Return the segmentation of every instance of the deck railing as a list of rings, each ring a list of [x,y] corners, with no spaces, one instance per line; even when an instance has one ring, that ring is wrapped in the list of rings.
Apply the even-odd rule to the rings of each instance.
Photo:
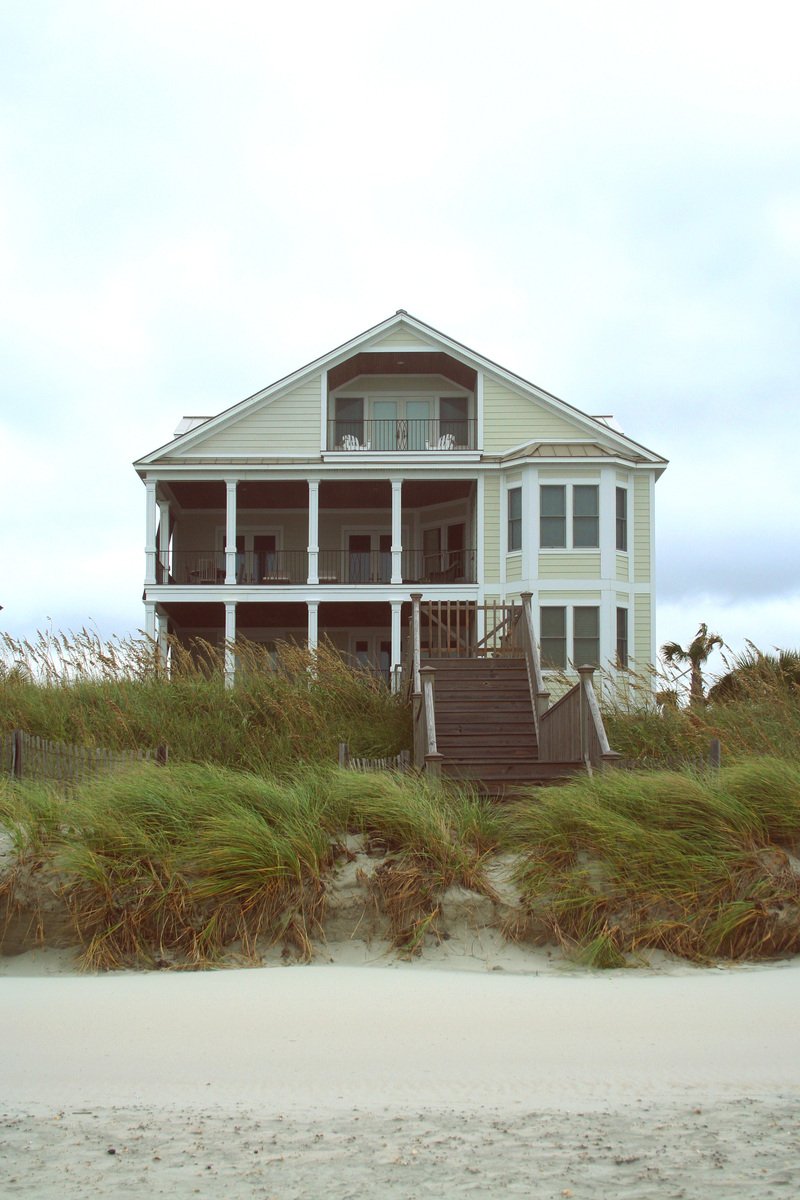
[[[321,549],[318,554],[318,580],[320,585],[343,584],[390,584],[392,576],[392,553],[386,550],[353,551]],[[437,584],[474,583],[476,579],[476,552],[472,548],[431,552],[406,547],[400,556],[403,582]],[[253,551],[237,552],[235,582],[240,585],[304,585],[308,581],[309,556],[306,550]],[[220,549],[172,550],[156,558],[156,583],[205,586],[226,584],[226,554]]]
[[[594,766],[617,764],[621,756],[611,750],[593,684],[594,667],[586,665],[577,668],[580,680],[540,717],[539,752],[541,761],[583,763],[590,775]]]
[[[329,450],[357,452],[447,452],[476,449],[477,421],[467,418],[450,420],[428,419],[366,419],[332,420],[328,421],[328,446]]]

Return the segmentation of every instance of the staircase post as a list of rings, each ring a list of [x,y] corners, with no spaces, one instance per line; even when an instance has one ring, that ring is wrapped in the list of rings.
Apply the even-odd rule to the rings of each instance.
[[[412,607],[412,628],[411,632],[412,644],[412,693],[417,694],[421,693],[420,672],[421,644],[421,593],[411,593]]]
[[[589,690],[591,686],[595,667],[585,665],[577,668],[580,679],[580,696],[579,715],[581,759],[586,765],[590,764],[590,727],[591,717],[589,701]]]

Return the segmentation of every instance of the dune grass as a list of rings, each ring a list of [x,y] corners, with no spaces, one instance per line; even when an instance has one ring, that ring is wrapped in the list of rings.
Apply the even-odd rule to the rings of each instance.
[[[200,641],[189,651],[175,645],[169,679],[159,670],[150,641],[130,639],[107,644],[85,630],[73,635],[44,635],[31,643],[0,636],[3,651],[0,673],[0,730],[18,729],[60,742],[118,750],[150,749],[167,742],[172,760],[206,762],[234,768],[273,773],[291,771],[298,762],[336,761],[339,741],[347,741],[355,756],[392,755],[411,745],[409,710],[375,676],[353,668],[330,646],[322,644],[314,654],[289,642],[278,646],[274,663],[264,646],[237,642],[237,683],[231,690],[224,687],[220,649]]]
[[[705,776],[672,772],[608,772],[530,797],[506,811],[505,847],[520,854],[517,875],[527,919],[516,924],[518,936],[551,937],[582,961],[598,966],[621,965],[629,954],[648,948],[665,950],[698,962],[716,956],[735,959],[800,952],[800,878],[786,850],[800,842],[800,766],[777,760],[753,759]]]
[[[439,894],[454,882],[473,887],[486,886],[481,871],[488,845],[498,837],[495,811],[472,795],[451,793],[416,778],[382,773],[362,775],[332,767],[299,767],[292,781],[206,765],[176,764],[166,768],[147,765],[87,783],[60,797],[43,785],[6,783],[0,791],[0,822],[11,830],[22,861],[46,863],[71,909],[86,967],[102,968],[159,963],[166,955],[194,965],[214,962],[229,944],[239,942],[243,956],[257,959],[260,950],[278,942],[301,958],[309,958],[312,938],[320,936],[325,909],[325,882],[349,833],[363,834],[372,850],[387,856],[378,885],[398,945],[410,944],[435,911]]]

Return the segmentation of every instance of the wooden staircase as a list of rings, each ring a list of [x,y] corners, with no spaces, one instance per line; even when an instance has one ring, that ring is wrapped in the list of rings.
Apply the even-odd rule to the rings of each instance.
[[[524,657],[485,657],[463,658],[426,658],[423,663],[435,671],[435,710],[437,749],[441,756],[441,774],[452,779],[469,780],[489,795],[501,796],[523,786],[561,782],[584,767],[577,762],[540,762],[527,668]]]

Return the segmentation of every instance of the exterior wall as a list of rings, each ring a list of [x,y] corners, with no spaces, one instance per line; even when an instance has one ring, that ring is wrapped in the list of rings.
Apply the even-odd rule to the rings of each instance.
[[[634,479],[633,494],[633,528],[631,532],[634,552],[634,577],[636,582],[650,582],[652,575],[651,522],[650,501],[651,478],[649,474],[637,474]]]
[[[538,439],[548,440],[573,439],[578,435],[575,425],[556,414],[548,411],[490,375],[486,374],[483,387],[484,403],[484,450],[489,453],[501,451],[529,440]]]
[[[490,473],[485,476],[484,487],[484,581],[487,585],[496,583],[500,576],[500,477],[498,473]]]
[[[196,455],[217,457],[298,453],[319,457],[320,450],[321,375],[315,375],[284,395],[246,415],[225,429],[215,432],[183,453],[184,457],[190,458]]]
[[[640,593],[635,595],[633,609],[633,632],[628,632],[632,642],[631,650],[634,660],[634,667],[640,670],[651,663],[652,628],[651,619],[651,598],[649,593]]]
[[[538,557],[539,561],[538,574],[540,579],[576,579],[587,580],[599,578],[601,573],[599,550],[585,550],[587,551],[540,552]]]
[[[436,351],[441,350],[441,345],[423,339],[419,334],[402,325],[393,329],[383,337],[371,343],[370,348],[374,349],[395,346],[412,347],[422,350]]]
[[[617,552],[616,557],[616,577],[618,581],[627,581],[629,577],[629,558],[627,553],[623,553]]]

